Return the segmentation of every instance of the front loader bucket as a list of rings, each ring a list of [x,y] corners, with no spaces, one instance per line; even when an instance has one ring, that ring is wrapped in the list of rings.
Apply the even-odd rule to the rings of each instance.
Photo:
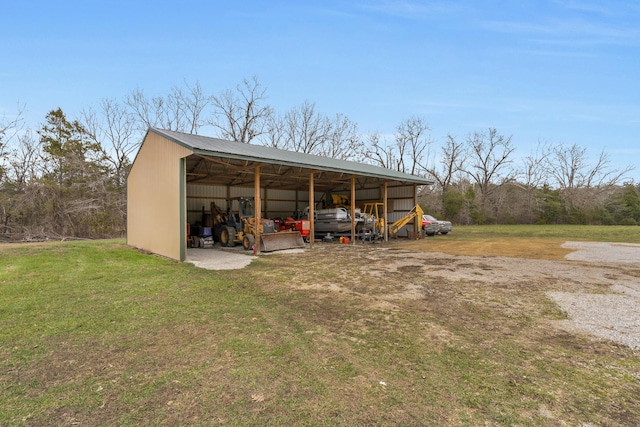
[[[299,231],[280,231],[282,232],[270,233],[261,235],[261,251],[268,252],[287,249],[300,248],[305,248],[305,243]]]

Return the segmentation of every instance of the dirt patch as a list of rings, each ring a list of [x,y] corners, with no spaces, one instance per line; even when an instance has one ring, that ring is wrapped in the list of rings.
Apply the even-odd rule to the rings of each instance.
[[[372,307],[391,310],[397,309],[398,300],[422,299],[431,291],[420,279],[426,277],[444,282],[473,283],[490,291],[499,287],[520,289],[528,284],[545,284],[546,295],[567,313],[568,319],[557,324],[564,329],[574,332],[578,331],[614,341],[640,350],[640,312],[636,309],[640,304],[640,245],[634,244],[594,242],[561,242],[550,239],[524,239],[520,241],[490,242],[466,242],[453,245],[446,241],[438,242],[431,240],[392,242],[388,245],[352,245],[318,244],[312,253],[325,255],[335,263],[335,256],[348,257],[358,253],[350,272],[359,271],[358,275],[336,275],[309,281],[301,278],[289,281],[302,289],[327,291],[369,299]],[[188,261],[199,267],[209,269],[232,269],[243,268],[257,258],[241,250],[189,249]],[[516,298],[507,303],[513,312],[521,308],[527,303]],[[303,250],[283,252],[280,256],[302,254]],[[384,286],[389,277],[405,277]],[[354,277],[361,279],[358,284]]]
[[[508,238],[492,241],[452,241],[447,238],[431,238],[414,241],[397,241],[398,245],[407,249],[436,252],[440,252],[453,255],[482,256],[505,256],[519,258],[554,260],[563,260],[567,254],[572,253],[574,249],[561,246],[566,240],[551,238],[542,238],[530,237],[525,239],[519,238]]]
[[[473,256],[435,252],[429,241],[391,243],[387,245],[317,245],[313,250],[291,256],[303,258],[288,265],[307,265],[307,269],[287,269],[286,284],[294,288],[339,294],[344,297],[356,298],[371,307],[393,311],[408,301],[433,299],[432,310],[440,310],[451,301],[497,310],[507,316],[516,317],[557,310],[559,320],[551,322],[554,327],[574,333],[578,332],[613,341],[635,349],[640,349],[640,314],[637,309],[640,304],[640,245],[625,245],[581,242],[580,244],[555,242],[557,249],[546,247],[541,252],[554,254],[550,259],[487,255]],[[326,264],[330,259],[331,265],[322,276],[309,276],[308,271],[314,271],[314,264]],[[457,248],[448,248],[448,252],[458,251],[464,253],[475,250],[466,243],[457,243]],[[525,253],[529,242],[523,239],[515,253]],[[529,255],[540,256],[540,252],[529,251]],[[494,244],[491,252],[499,252]],[[563,252],[563,259],[556,259]]]

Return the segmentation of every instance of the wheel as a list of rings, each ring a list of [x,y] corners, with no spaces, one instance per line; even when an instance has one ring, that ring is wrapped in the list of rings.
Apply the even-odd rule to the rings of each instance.
[[[434,232],[430,233],[427,233],[427,236],[433,237],[436,233],[432,233]]]
[[[235,228],[226,226],[221,229],[220,240],[222,246],[231,247],[235,246],[234,237],[235,239]]]
[[[248,235],[244,235],[242,242],[243,248],[246,250],[250,250],[253,248],[255,241],[255,237],[256,236],[247,234]]]
[[[445,235],[449,232],[441,232],[442,235]]]

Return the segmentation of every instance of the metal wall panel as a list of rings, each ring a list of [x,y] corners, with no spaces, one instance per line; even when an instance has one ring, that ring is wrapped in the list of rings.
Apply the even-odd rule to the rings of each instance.
[[[187,187],[187,197],[199,197],[203,198],[224,199],[226,198],[226,186],[212,186],[208,185],[188,184]]]
[[[411,210],[415,205],[413,199],[395,199],[394,202],[394,211],[398,212],[405,212],[405,213]]]
[[[231,187],[230,189],[230,193],[231,197],[253,197],[254,195],[254,191],[253,187],[249,188],[245,187]],[[261,190],[261,196],[263,196],[265,191]]]
[[[356,190],[356,202],[361,201],[382,201],[382,195],[380,189],[365,189],[363,190]]]
[[[181,261],[181,234],[186,225],[181,223],[181,181],[181,159],[189,155],[191,151],[156,134],[149,132],[136,157],[127,181],[127,243],[132,246]]]
[[[262,211],[266,216],[275,218],[291,216],[297,210],[303,211],[308,205],[307,197],[308,192],[298,192],[298,202],[296,205],[296,191],[292,190],[270,189],[261,189]],[[202,217],[202,207],[205,206],[205,212],[209,212],[211,201],[215,202],[218,207],[224,211],[228,209],[226,201],[227,195],[227,188],[222,186],[187,185],[187,220],[191,223],[200,222]],[[243,187],[229,188],[230,197],[254,197],[254,192],[253,188]]]
[[[267,198],[277,200],[291,200],[295,201],[296,195],[294,190],[283,190],[270,188],[266,190]]]
[[[395,187],[388,187],[388,198],[409,198],[413,199],[414,195],[414,185],[407,185],[409,186]]]
[[[297,210],[302,210],[296,208],[296,204],[295,200],[293,201],[268,201],[266,209],[263,202],[263,209],[267,217],[275,218],[292,216],[293,212]]]

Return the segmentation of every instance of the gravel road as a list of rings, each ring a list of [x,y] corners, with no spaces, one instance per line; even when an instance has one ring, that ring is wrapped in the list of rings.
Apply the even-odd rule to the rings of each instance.
[[[568,313],[569,320],[563,322],[565,328],[577,332],[581,331],[626,345],[633,349],[640,350],[640,278],[636,276],[628,276],[609,286],[610,293],[604,294],[597,294],[566,292],[552,292],[548,295]],[[636,267],[640,267],[640,245],[636,244],[592,242],[566,242],[563,247],[576,250],[565,257],[570,260],[584,261],[595,264],[630,264]]]

